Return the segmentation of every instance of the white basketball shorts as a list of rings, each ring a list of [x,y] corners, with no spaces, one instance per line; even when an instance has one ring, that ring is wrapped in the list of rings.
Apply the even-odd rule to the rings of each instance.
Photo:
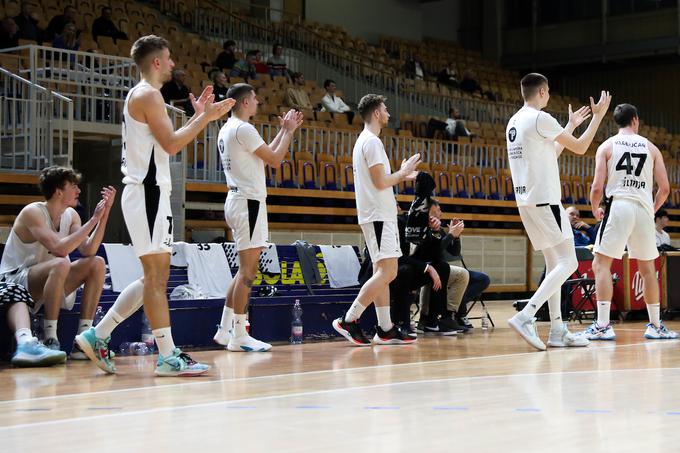
[[[550,204],[546,203],[533,206],[518,206],[519,213],[528,236],[534,249],[541,250],[555,246],[566,240],[573,240],[573,232],[567,215],[561,203],[555,204]]]
[[[653,215],[639,203],[633,200],[625,199],[614,199],[606,212],[598,231],[593,251],[615,259],[621,259],[627,245],[630,258],[647,261],[656,259],[659,255],[656,245],[655,232],[655,225]]]
[[[173,220],[170,202],[170,192],[162,190],[157,186],[149,186],[133,184],[127,184],[123,191],[121,204],[124,218],[136,256],[140,257],[146,255],[172,252],[173,236]]]
[[[263,248],[268,246],[268,238],[269,236],[266,201],[262,200],[247,199],[235,193],[230,191],[225,202],[224,209],[226,222],[232,231],[233,239],[236,244],[237,251],[258,248]]]
[[[390,258],[398,258],[402,256],[400,245],[400,241],[397,222],[395,218],[395,221],[377,221],[360,225],[372,262],[375,263],[383,259]]]

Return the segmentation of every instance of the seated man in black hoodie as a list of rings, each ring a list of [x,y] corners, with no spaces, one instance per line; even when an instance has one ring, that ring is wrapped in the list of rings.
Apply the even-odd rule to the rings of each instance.
[[[391,314],[392,320],[411,336],[417,335],[410,325],[410,308],[414,298],[412,292],[431,282],[433,290],[431,295],[428,315],[426,316],[428,327],[424,332],[442,335],[455,335],[457,331],[440,324],[438,317],[446,313],[446,289],[450,270],[450,266],[441,257],[440,244],[441,238],[429,237],[416,247],[411,255],[411,244],[407,242],[405,233],[406,225],[406,214],[398,215],[398,225],[402,255],[398,261],[398,271],[397,276],[390,285],[391,303]]]

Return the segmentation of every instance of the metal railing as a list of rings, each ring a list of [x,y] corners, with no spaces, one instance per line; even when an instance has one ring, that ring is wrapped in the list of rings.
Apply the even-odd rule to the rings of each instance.
[[[74,110],[74,119],[78,121],[112,124],[120,124],[122,120],[122,108],[126,94],[139,79],[139,72],[132,59],[95,53],[66,50],[34,45],[30,45],[0,50],[0,52],[17,55],[23,62],[24,69],[20,69],[19,74],[34,84],[46,87],[72,99]]]
[[[72,165],[73,149],[73,104],[71,100],[57,93],[42,87],[0,67],[0,169],[15,171],[36,171],[53,164]]]

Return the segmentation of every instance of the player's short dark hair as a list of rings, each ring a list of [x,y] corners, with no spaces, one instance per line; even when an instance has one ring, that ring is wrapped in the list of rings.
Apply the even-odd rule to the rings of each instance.
[[[131,49],[131,56],[137,65],[140,66],[148,56],[156,53],[170,47],[168,41],[161,37],[154,35],[147,35],[136,40]]]
[[[231,46],[235,46],[236,44],[237,43],[233,40],[225,40],[223,44],[223,49],[226,50]]]
[[[615,121],[618,126],[622,128],[631,125],[633,119],[638,117],[638,113],[637,109],[633,104],[624,103],[616,106],[614,110],[613,115]]]
[[[51,199],[57,189],[62,189],[67,182],[75,184],[79,184],[81,180],[81,174],[72,168],[60,166],[50,166],[43,169],[39,177],[39,181],[38,185],[41,192],[47,200]]]
[[[300,78],[304,74],[301,72],[292,72],[291,75],[291,79],[294,81]]]
[[[539,89],[544,85],[548,85],[548,79],[544,75],[537,73],[529,73],[522,78],[520,82],[521,88],[521,92],[522,96],[525,101],[531,99],[537,94]]]
[[[659,209],[655,214],[655,220],[659,219],[663,217],[668,217],[668,214],[666,210],[664,209]]]
[[[367,122],[375,110],[377,110],[380,106],[386,102],[387,98],[384,96],[376,94],[367,94],[363,96],[359,102],[357,110],[364,121]]]
[[[323,86],[326,90],[330,85],[331,84],[335,84],[336,82],[334,80],[330,79],[326,79],[324,82]]]
[[[236,83],[229,88],[227,92],[227,97],[235,100],[236,102],[234,108],[238,108],[242,102],[251,92],[255,92],[254,87],[249,84],[245,83]]]

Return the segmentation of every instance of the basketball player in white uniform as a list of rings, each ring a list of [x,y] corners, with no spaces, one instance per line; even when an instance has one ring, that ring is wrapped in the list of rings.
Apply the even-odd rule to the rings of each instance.
[[[278,169],[288,150],[295,131],[303,123],[303,113],[291,109],[280,121],[282,126],[271,144],[267,145],[253,125],[248,122],[257,112],[258,101],[253,87],[243,82],[230,87],[226,96],[236,101],[232,115],[219,132],[218,147],[229,190],[225,203],[225,220],[231,229],[239,257],[239,269],[227,292],[221,321],[213,340],[231,351],[246,352],[264,352],[271,349],[271,345],[253,338],[246,332],[246,310],[253,282],[256,276],[260,255],[265,247],[269,236],[266,205],[267,190],[266,185],[265,164]]]
[[[117,192],[111,187],[102,188],[102,200],[98,203],[92,216],[83,226],[75,209],[80,192],[78,185],[82,176],[71,168],[51,166],[42,170],[39,180],[39,187],[47,201],[30,203],[22,209],[14,222],[6,244],[0,265],[0,281],[17,284],[28,290],[35,303],[30,309],[34,315],[44,305],[44,347],[56,352],[65,360],[67,356],[61,350],[57,335],[58,316],[61,309],[72,309],[75,300],[77,288],[84,284],[80,308],[79,333],[92,327],[94,314],[100,298],[105,275],[105,261],[96,254],[103,238],[109,214]],[[18,351],[28,348],[25,352],[27,361],[34,356],[54,357],[54,354],[39,352],[42,346],[35,341],[30,330],[30,320],[25,312],[15,318],[10,311],[10,321],[17,335]],[[74,344],[71,359],[88,359]],[[68,255],[76,249],[81,253],[81,258],[71,262]],[[18,304],[12,308],[19,310]]]
[[[402,162],[401,168],[392,174],[389,160],[379,136],[381,129],[387,126],[390,116],[385,105],[386,97],[374,94],[367,94],[359,101],[358,110],[365,124],[353,148],[353,169],[358,221],[362,231],[373,265],[373,275],[362,287],[356,299],[344,316],[336,319],[332,323],[335,330],[353,344],[359,346],[369,346],[371,342],[364,334],[359,325],[359,318],[363,312],[371,303],[375,303],[378,322],[373,340],[374,344],[407,344],[417,341],[391,322],[390,309],[389,283],[397,276],[398,266],[397,262],[401,254],[397,224],[397,204],[392,187],[406,180],[414,180],[417,174],[416,168],[420,161],[420,153]]]
[[[649,316],[649,323],[643,337],[650,339],[678,339],[677,332],[669,331],[660,319],[660,299],[658,282],[654,263],[659,254],[656,246],[654,214],[664,203],[669,193],[669,183],[662,155],[658,148],[646,138],[638,135],[639,121],[637,109],[632,104],[619,104],[614,111],[614,119],[620,129],[618,134],[605,141],[598,149],[596,156],[596,168],[590,196],[591,206],[598,207],[603,196],[608,197],[606,210],[594,244],[593,270],[595,274],[598,318],[584,333],[590,340],[615,340],[615,333],[610,324],[610,308],[613,291],[611,268],[612,260],[621,258],[627,245],[629,257],[637,260],[639,271],[643,281],[643,292]],[[654,182],[659,186],[656,195],[652,194]],[[597,212],[593,208],[593,212],[597,219]]]
[[[166,290],[169,273],[173,226],[170,205],[171,185],[168,156],[176,154],[202,131],[208,123],[221,117],[229,111],[234,101],[227,99],[215,104],[211,86],[197,99],[190,97],[196,113],[185,126],[175,132],[160,91],[162,84],[170,79],[174,64],[170,57],[168,41],[157,36],[149,35],[138,39],[131,48],[131,55],[140,70],[142,80],[128,92],[124,107],[124,121],[122,127],[122,156],[121,169],[125,186],[122,197],[122,208],[125,221],[135,252],[142,264],[144,276],[124,289],[104,318],[97,326],[77,336],[76,340],[85,353],[101,369],[109,373],[115,373],[115,366],[110,360],[108,344],[114,328],[144,304],[159,351],[155,374],[161,376],[187,376],[205,373],[210,367],[196,362],[176,348],[172,338]]]
[[[582,108],[573,113],[569,106],[569,121],[565,129],[549,114],[541,110],[547,106],[549,99],[549,88],[547,79],[541,74],[531,73],[521,79],[521,89],[525,104],[509,121],[506,131],[509,162],[519,214],[534,249],[542,251],[546,262],[546,276],[523,310],[509,320],[509,325],[514,329],[530,344],[540,350],[545,350],[546,346],[536,333],[534,313],[548,300],[551,320],[551,327],[548,344],[553,347],[587,346],[588,340],[581,335],[570,333],[561,318],[560,287],[576,269],[577,265],[571,226],[561,202],[560,176],[557,159],[565,147],[577,154],[584,154],[590,145],[611,101],[611,96],[603,91],[597,104],[590,98],[591,106]],[[572,134],[575,128],[589,116],[592,111],[593,117],[586,131],[577,140]]]

